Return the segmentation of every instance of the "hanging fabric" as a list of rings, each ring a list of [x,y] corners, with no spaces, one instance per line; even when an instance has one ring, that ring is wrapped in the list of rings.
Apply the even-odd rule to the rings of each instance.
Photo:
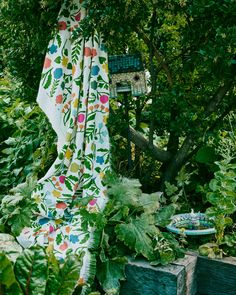
[[[82,218],[80,214],[81,205],[79,201],[83,198],[87,204],[85,207],[88,212],[101,212],[106,204],[106,188],[103,181],[105,173],[109,168],[109,139],[106,124],[108,118],[109,106],[108,98],[109,94],[108,68],[106,47],[97,33],[86,41],[79,32],[81,20],[85,17],[86,11],[83,7],[82,1],[76,0],[70,1],[66,0],[61,9],[58,22],[58,28],[53,39],[49,43],[43,69],[37,101],[39,105],[49,119],[58,137],[58,157],[43,179],[40,180],[32,195],[32,199],[37,203],[37,211],[34,215],[31,228],[24,228],[21,234],[17,239],[23,247],[29,247],[36,244],[43,246],[51,245],[57,258],[63,261],[67,254],[74,253],[83,256],[83,264],[80,276],[80,281],[87,281],[91,259],[89,248],[93,241],[93,229],[84,227]]]

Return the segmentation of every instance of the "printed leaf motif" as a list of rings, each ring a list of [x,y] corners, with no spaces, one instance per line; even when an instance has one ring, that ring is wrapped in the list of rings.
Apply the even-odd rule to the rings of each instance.
[[[71,191],[73,191],[73,189],[71,184],[66,178],[65,180],[65,184],[67,188]]]
[[[26,249],[23,254],[18,257],[15,264],[15,274],[20,285],[25,294],[33,294],[44,295],[45,293],[47,277],[47,262],[46,255],[43,249],[38,247],[35,247],[30,249]]]
[[[115,229],[117,236],[117,238],[124,242],[130,249],[135,250],[137,254],[141,254],[145,257],[151,261],[155,259],[155,256],[152,243],[152,239],[149,237],[155,236],[158,232],[157,228],[153,225],[154,221],[152,217],[148,214],[142,214],[141,217],[138,217],[130,219],[129,223],[125,224],[121,224],[117,225]]]
[[[48,89],[51,84],[52,80],[52,75],[50,72],[47,78],[46,83],[44,85],[44,89]]]

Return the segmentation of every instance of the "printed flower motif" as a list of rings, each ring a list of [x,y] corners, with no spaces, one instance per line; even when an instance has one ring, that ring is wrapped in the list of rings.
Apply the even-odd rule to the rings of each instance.
[[[70,169],[70,171],[75,173],[76,172],[79,170],[79,165],[75,163],[72,163]]]
[[[72,151],[69,149],[67,149],[65,155],[66,159],[70,160],[68,159],[70,159],[72,155]]]
[[[47,69],[51,67],[51,62],[52,62],[50,58],[45,58],[44,64],[43,68],[44,66],[44,69]]]
[[[74,75],[76,71],[76,69],[75,65],[72,65],[72,75]]]
[[[69,239],[71,243],[72,242],[74,244],[78,242],[79,240],[78,236],[76,235],[70,235]]]
[[[101,165],[104,163],[104,157],[102,156],[97,156],[96,160],[96,164],[97,163]]]
[[[49,227],[49,233],[52,233],[54,230],[54,228],[51,224]]]
[[[48,193],[47,191],[46,197],[45,195],[44,201],[47,207],[50,208],[55,206],[56,202],[55,196],[54,198],[49,191]]]
[[[107,95],[104,95],[100,96],[100,99],[101,103],[105,104],[106,103],[107,103],[109,98],[108,97]]]
[[[97,76],[100,70],[99,66],[97,65],[95,66],[93,66],[91,70],[91,74],[94,76]]]
[[[85,116],[84,114],[79,114],[78,117],[78,122],[80,123],[84,122]]]
[[[49,52],[52,54],[56,53],[58,48],[57,45],[53,44],[49,47]]]
[[[91,53],[94,58],[97,54],[97,50],[94,48],[93,48]]]
[[[61,104],[63,101],[63,96],[62,95],[58,95],[57,97],[56,95],[56,103]]]
[[[64,251],[68,248],[68,244],[65,242],[61,245],[60,245],[59,249],[62,251]]]
[[[104,73],[108,73],[108,63],[106,63],[102,65],[102,69],[106,72]]]
[[[67,208],[67,204],[63,202],[60,202],[56,204],[56,208],[61,209],[66,209]]]
[[[61,192],[57,191],[58,190],[53,190],[52,193],[54,197],[61,197]]]
[[[81,17],[81,12],[79,12],[75,17],[76,22],[77,21],[80,21]]]
[[[43,225],[48,223],[50,219],[48,218],[42,218],[37,222],[41,225]]]
[[[63,175],[62,175],[58,177],[60,178],[59,179],[60,183],[64,184],[65,182],[65,178],[67,178]]]
[[[59,21],[58,24],[58,29],[61,30],[66,30],[67,26],[66,22],[64,21]]]
[[[65,68],[67,66],[69,59],[67,57],[63,57],[62,60],[62,64]]]
[[[91,48],[87,47],[85,47],[84,50],[84,56],[87,57],[91,56]]]
[[[94,199],[90,201],[89,204],[89,205],[93,206],[97,203],[97,199]]]
[[[105,44],[103,42],[100,47],[101,50],[105,52],[107,52],[107,48]]]
[[[54,73],[54,78],[56,79],[60,79],[62,77],[63,73],[63,72],[62,68],[57,68],[55,69],[53,75]]]

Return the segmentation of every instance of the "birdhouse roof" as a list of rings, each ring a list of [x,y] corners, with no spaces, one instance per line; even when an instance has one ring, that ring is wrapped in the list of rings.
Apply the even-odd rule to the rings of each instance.
[[[144,69],[142,61],[141,56],[137,54],[138,55],[121,55],[109,56],[108,60],[109,66],[109,70],[110,74],[125,73],[132,72],[143,71]]]

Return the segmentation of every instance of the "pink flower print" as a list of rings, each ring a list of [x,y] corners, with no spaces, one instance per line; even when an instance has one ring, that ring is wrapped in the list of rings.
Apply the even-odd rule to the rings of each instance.
[[[66,209],[67,208],[67,204],[63,202],[60,202],[56,204],[56,208],[61,209]]]
[[[59,249],[62,251],[64,251],[68,248],[68,244],[65,242],[61,245],[60,245]]]
[[[76,22],[77,21],[80,21],[81,17],[81,12],[79,12],[75,17]]]
[[[87,47],[85,47],[84,50],[84,56],[87,57],[91,56],[92,54],[91,48]]]
[[[46,69],[50,68],[51,64],[51,59],[47,58],[45,58],[44,64],[43,68],[44,66],[44,69]]]
[[[49,227],[49,233],[52,233],[54,230],[54,228],[51,224]]]
[[[64,184],[65,182],[65,178],[67,178],[63,175],[62,175],[58,177],[60,178],[59,179],[60,183]]]
[[[59,21],[58,24],[58,29],[61,30],[65,30],[67,27],[67,25],[65,21]]]
[[[89,205],[93,206],[97,203],[97,199],[94,199],[90,201],[89,204]]]
[[[97,51],[94,47],[92,50],[92,55],[94,58],[97,54]]]
[[[78,117],[78,122],[80,123],[84,122],[85,116],[84,114],[79,114]]]
[[[57,97],[56,95],[56,103],[61,104],[63,100],[63,96],[62,95],[58,95]]]
[[[107,95],[104,95],[100,96],[100,99],[101,103],[105,104],[106,103],[107,103],[109,98],[108,97]]]

